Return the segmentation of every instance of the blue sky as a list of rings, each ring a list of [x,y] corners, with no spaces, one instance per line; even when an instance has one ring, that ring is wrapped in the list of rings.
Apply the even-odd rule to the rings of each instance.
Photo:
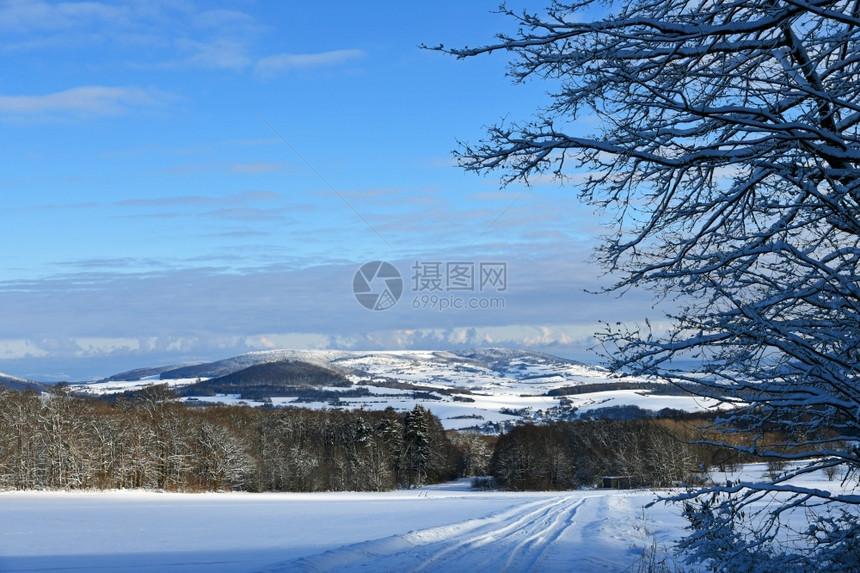
[[[645,298],[586,295],[601,271],[587,261],[602,226],[589,208],[578,204],[575,189],[538,179],[531,188],[512,186],[500,191],[498,177],[463,173],[451,158],[458,141],[479,140],[485,126],[504,117],[523,118],[548,101],[543,84],[512,85],[505,75],[505,54],[465,61],[418,49],[418,44],[476,45],[511,27],[506,18],[492,13],[498,2],[232,2],[154,1],[54,2],[3,0],[0,4],[0,152],[0,224],[4,239],[0,260],[0,372],[46,380],[79,379],[109,375],[125,368],[224,357],[248,351],[279,347],[364,349],[459,348],[489,345],[541,349],[586,360],[597,320],[638,320],[650,312]],[[505,262],[508,287],[502,292],[418,292],[411,289],[414,262]],[[361,263],[388,260],[403,274],[404,294],[395,307],[382,311],[367,311],[352,296],[353,277]],[[504,308],[439,311],[413,307],[419,294],[503,298]],[[518,2],[517,7],[539,9],[544,3]]]

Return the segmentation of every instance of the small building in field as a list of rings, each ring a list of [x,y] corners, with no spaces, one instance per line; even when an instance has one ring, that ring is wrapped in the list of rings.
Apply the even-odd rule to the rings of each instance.
[[[602,476],[602,488],[607,489],[630,489],[638,487],[638,481],[633,476],[625,475],[620,475],[616,476]]]

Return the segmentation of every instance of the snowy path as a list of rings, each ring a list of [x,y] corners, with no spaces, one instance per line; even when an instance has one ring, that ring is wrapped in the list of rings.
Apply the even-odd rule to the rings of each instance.
[[[652,491],[583,490],[563,492],[505,492],[471,491],[469,479],[418,489],[376,493],[227,493],[181,494],[135,491],[82,492],[0,492],[0,573],[61,571],[65,573],[129,571],[144,572],[326,572],[330,571],[397,572],[501,571],[534,573],[632,571],[642,550],[656,541],[663,550],[684,534],[685,523],[677,506],[660,503],[644,508],[658,494]],[[767,465],[754,464],[727,478],[761,479]],[[835,486],[824,475],[808,477],[803,485],[824,490]],[[797,512],[793,529],[803,528],[804,512]]]
[[[173,494],[149,492],[0,492],[0,572],[46,571],[81,572],[126,570],[169,572],[246,572],[411,571],[429,573],[440,571],[626,571],[654,536],[663,544],[677,537],[683,524],[675,509],[657,505],[643,513],[642,506],[655,498],[649,491],[495,492],[470,491],[468,480],[421,489],[376,493],[260,494]]]
[[[614,492],[600,495],[568,495],[526,503],[490,516],[355,544],[265,569],[266,573],[275,573],[291,571],[322,572],[335,571],[422,572],[462,570],[477,572],[524,571],[617,571],[630,565],[650,539],[643,523],[637,523],[631,512],[634,508],[624,501],[624,494]]]

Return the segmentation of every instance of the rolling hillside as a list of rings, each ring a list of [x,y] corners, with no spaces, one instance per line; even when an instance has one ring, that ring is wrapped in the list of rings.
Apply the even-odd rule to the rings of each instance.
[[[472,429],[493,434],[518,423],[597,417],[636,417],[664,410],[697,411],[714,407],[713,403],[686,394],[667,384],[651,379],[620,377],[604,369],[544,353],[501,349],[483,349],[467,351],[387,351],[355,352],[332,350],[278,350],[250,353],[213,362],[129,371],[125,380],[119,375],[98,382],[76,385],[75,390],[87,395],[111,395],[135,390],[151,384],[164,384],[174,389],[187,404],[242,403],[256,406],[330,408],[350,408],[410,410],[418,403],[433,411],[448,429]]]

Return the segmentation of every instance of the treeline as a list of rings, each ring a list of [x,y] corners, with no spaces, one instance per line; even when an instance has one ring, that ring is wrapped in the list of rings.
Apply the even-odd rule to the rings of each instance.
[[[451,479],[468,464],[461,447],[451,445],[438,419],[420,405],[405,414],[390,409],[380,412],[289,409],[285,410],[219,406],[203,408],[185,408],[165,387],[152,387],[136,396],[113,403],[76,397],[59,387],[47,394],[0,390],[0,489],[146,488],[179,491],[229,490],[282,491],[385,490]]]
[[[563,396],[587,394],[606,391],[629,390],[634,390],[642,392],[647,392],[653,395],[670,396],[685,396],[696,395],[697,386],[693,384],[681,383],[657,383],[637,381],[633,382],[625,381],[614,381],[612,382],[592,383],[558,388],[547,391],[546,396]]]
[[[490,461],[490,472],[500,487],[515,490],[557,490],[584,487],[664,487],[696,482],[703,479],[703,469],[713,467],[726,469],[748,460],[732,449],[703,443],[718,438],[725,441],[728,436],[716,436],[698,428],[704,420],[695,422],[667,419],[651,420],[644,419],[624,421],[606,420],[559,422],[544,425],[520,425],[500,437]]]
[[[750,460],[740,457],[736,450],[703,443],[739,439],[736,435],[710,435],[696,428],[705,422],[701,419],[592,420],[518,426],[497,438],[462,432],[445,432],[438,419],[420,405],[408,412],[283,409],[230,406],[186,407],[164,386],[154,386],[112,402],[78,397],[59,386],[44,394],[0,389],[0,489],[144,488],[177,491],[239,490],[251,491],[376,491],[417,486],[459,477],[492,475],[499,486],[515,490],[602,487],[672,486],[699,481],[703,468],[726,468]]]

